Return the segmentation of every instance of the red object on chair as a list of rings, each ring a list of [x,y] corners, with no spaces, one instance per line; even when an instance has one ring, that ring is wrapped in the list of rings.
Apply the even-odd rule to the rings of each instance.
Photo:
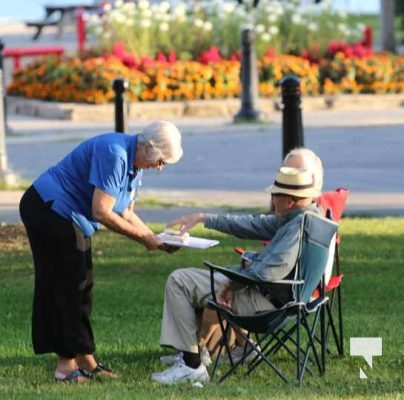
[[[349,190],[341,187],[334,191],[324,192],[317,200],[317,204],[321,206],[325,211],[330,210],[332,219],[338,222],[341,218],[347,202],[349,195]]]
[[[343,277],[340,270],[340,263],[339,252],[340,236],[337,235],[335,246],[335,253],[334,257],[336,274],[331,277],[325,288],[326,292],[330,293],[330,300],[327,306],[327,310],[328,318],[326,336],[327,338],[330,328],[334,338],[339,356],[343,356],[344,352],[343,318],[342,315],[342,301],[341,284]],[[339,188],[334,191],[323,193],[318,199],[318,203],[324,210],[326,214],[331,213],[331,218],[338,222],[341,218],[349,196],[349,190],[345,188]],[[338,313],[338,333],[337,333],[332,313],[335,301],[337,301]],[[313,297],[318,296],[319,293],[314,292]]]

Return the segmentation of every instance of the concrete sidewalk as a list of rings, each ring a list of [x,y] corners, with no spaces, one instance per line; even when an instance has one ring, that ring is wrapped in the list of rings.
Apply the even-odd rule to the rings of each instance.
[[[268,194],[264,192],[248,191],[201,191],[179,190],[172,191],[162,190],[141,190],[139,198],[141,204],[147,204],[147,200],[158,201],[161,206],[152,207],[148,206],[140,206],[136,208],[137,214],[146,222],[158,222],[165,223],[187,213],[204,211],[215,212],[233,211],[238,209],[253,208],[259,210],[265,210],[268,205]],[[404,217],[404,193],[350,193],[345,215],[376,216],[395,216]],[[0,191],[0,223],[17,223],[21,222],[18,211],[18,205],[23,191]]]
[[[263,191],[249,190],[200,190],[152,189],[146,185],[140,193],[140,201],[146,205],[151,198],[155,203],[167,205],[160,207],[138,207],[137,211],[140,217],[149,222],[166,222],[185,213],[202,210],[211,211],[220,211],[238,208],[254,208],[265,209],[268,204],[268,194]],[[348,125],[362,132],[368,126],[394,126],[398,135],[404,122],[404,112],[401,108],[361,110],[337,109],[323,111],[304,111],[303,116],[305,129],[319,129],[325,132],[329,127],[341,128],[341,134],[345,133]],[[39,143],[71,140],[82,132],[105,129],[105,122],[82,122],[51,120],[44,118],[14,115],[10,115],[8,122],[13,134],[7,137],[8,144],[27,142],[26,146]],[[375,192],[374,188],[381,189],[377,182],[361,192],[351,190],[346,215],[404,216],[404,190],[394,193],[390,190]],[[232,124],[231,117],[216,117],[180,118],[173,120],[188,136],[225,133],[225,137],[248,132],[252,133],[265,128],[259,124]],[[15,223],[20,222],[18,206],[22,191],[0,191],[0,223]],[[283,113],[276,113],[271,124],[281,126]],[[341,173],[348,178],[352,171],[343,169]],[[145,121],[132,121],[136,127],[144,125]],[[383,159],[386,164],[390,161],[388,157]],[[360,163],[364,172],[366,167]],[[349,181],[344,181],[349,188]]]

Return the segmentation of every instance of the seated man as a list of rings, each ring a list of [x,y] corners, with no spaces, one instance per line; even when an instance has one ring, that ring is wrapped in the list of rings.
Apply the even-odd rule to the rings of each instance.
[[[200,222],[204,222],[205,227],[247,239],[270,239],[269,243],[252,258],[250,266],[242,271],[247,275],[254,276],[267,283],[288,277],[293,271],[298,255],[300,236],[300,225],[304,211],[310,210],[321,215],[322,211],[315,202],[318,192],[315,186],[312,171],[288,167],[281,167],[277,174],[275,182],[270,188],[275,214],[253,215],[208,214],[200,213],[190,214],[174,221],[169,225],[180,225],[182,234]],[[162,372],[153,373],[151,379],[164,384],[173,384],[186,381],[205,383],[210,379],[205,365],[201,361],[199,342],[199,312],[205,307],[210,296],[210,276],[208,270],[196,268],[176,269],[170,275],[166,284],[162,324],[160,342],[162,346],[170,346],[182,352],[182,356],[173,366]],[[219,286],[218,299],[223,304],[242,316],[260,311],[278,308],[287,303],[292,298],[291,289],[287,287],[283,289],[262,291],[251,287],[232,286],[231,282],[226,278],[217,274],[215,283]]]
[[[320,196],[322,191],[324,173],[321,160],[312,150],[302,147],[293,149],[286,154],[281,166],[307,169],[313,173],[315,187],[318,191],[318,196]],[[199,344],[201,349],[207,348],[207,351],[202,352],[204,356],[202,360],[208,366],[210,359],[207,355],[216,355],[221,337],[222,333],[218,321],[216,311],[205,308],[203,312]],[[234,348],[232,352],[232,359],[236,361],[242,356],[245,350],[244,345],[244,340],[236,336],[232,333],[229,343]],[[163,360],[173,360],[176,358],[163,356]],[[255,354],[253,351],[250,358],[254,358]],[[242,255],[241,264],[245,262]]]

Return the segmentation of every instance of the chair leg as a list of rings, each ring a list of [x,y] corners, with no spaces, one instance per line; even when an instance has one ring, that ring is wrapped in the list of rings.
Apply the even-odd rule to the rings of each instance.
[[[339,285],[337,289],[338,303],[339,331],[339,354],[341,357],[344,356],[344,331],[343,322],[342,303],[341,288]]]
[[[303,363],[298,379],[299,384],[302,382],[305,370],[307,369],[307,363],[309,356],[310,349],[312,349],[314,356],[320,375],[322,375],[322,368],[321,361],[317,352],[315,345],[315,333],[320,313],[320,309],[315,313],[313,323],[311,329],[308,323],[306,316],[303,313],[302,318],[302,324],[306,331],[308,336],[309,341],[304,352],[304,358]]]
[[[322,368],[321,375],[325,375],[326,363],[326,353],[327,345],[326,340],[327,342],[326,335],[326,328],[325,311],[326,311],[324,306],[322,306],[320,312],[321,335],[321,344],[320,342],[321,348],[321,366]]]

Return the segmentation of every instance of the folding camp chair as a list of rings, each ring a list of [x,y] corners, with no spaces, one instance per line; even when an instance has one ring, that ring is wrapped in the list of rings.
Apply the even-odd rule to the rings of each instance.
[[[326,306],[327,317],[326,336],[326,348],[328,352],[328,339],[331,332],[337,349],[338,355],[343,356],[344,352],[344,332],[343,321],[341,284],[344,275],[341,273],[340,262],[339,246],[341,238],[338,232],[335,239],[335,248],[333,258],[334,262],[329,264],[330,270],[326,272],[326,285],[325,290],[330,299]],[[337,222],[339,222],[345,209],[349,194],[349,190],[340,186],[337,190],[324,192],[317,200],[317,203],[323,208],[327,216]],[[234,249],[238,254],[242,254],[246,251],[239,247]],[[317,288],[311,298],[315,298],[319,296],[319,292]],[[337,312],[335,317],[334,311],[335,307]]]
[[[314,290],[320,283],[324,274],[330,248],[331,239],[337,230],[337,223],[310,212],[306,212],[302,219],[299,255],[293,273],[293,279],[271,282],[271,285],[289,285],[292,289],[293,297],[290,302],[278,309],[257,312],[253,315],[237,315],[230,309],[218,304],[215,293],[214,280],[214,272],[220,272],[229,278],[245,285],[256,287],[264,283],[235,271],[224,268],[205,261],[205,265],[210,268],[211,278],[211,287],[213,299],[209,301],[209,306],[216,310],[222,334],[219,355],[224,348],[230,361],[230,367],[220,378],[220,382],[235,371],[254,350],[257,355],[247,371],[247,375],[263,362],[271,367],[284,382],[289,380],[270,357],[282,347],[292,356],[296,363],[296,372],[297,381],[301,383],[306,369],[310,351],[321,375],[324,370],[323,362],[325,349],[321,348],[322,355],[320,359],[314,338],[321,310],[328,300],[324,295],[324,283],[320,292],[320,296],[310,303],[310,297]],[[240,360],[233,362],[230,347],[227,341],[227,336],[232,328],[246,341],[246,351]],[[214,380],[220,361],[220,357],[217,356],[210,379]],[[296,345],[293,352],[286,344],[293,335],[297,336],[292,340]],[[307,343],[303,345],[301,334],[303,330],[307,336]],[[321,331],[322,343],[326,343],[324,325]],[[313,316],[311,325],[309,319],[309,315]]]

